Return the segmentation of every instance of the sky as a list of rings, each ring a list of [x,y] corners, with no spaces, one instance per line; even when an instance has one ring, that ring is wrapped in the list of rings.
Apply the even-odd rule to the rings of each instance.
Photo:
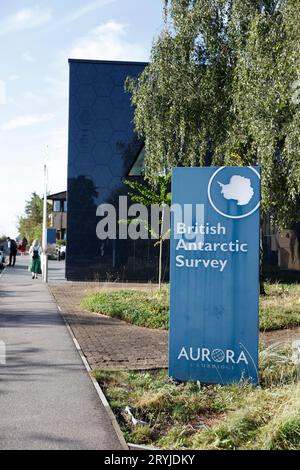
[[[0,0],[0,235],[17,236],[17,218],[24,213],[25,201],[29,200],[32,192],[43,193],[43,168],[46,161],[48,166],[48,185],[51,193],[66,190],[67,179],[68,83],[69,75],[68,58],[86,59],[148,61],[153,39],[161,32],[163,0],[25,0]]]

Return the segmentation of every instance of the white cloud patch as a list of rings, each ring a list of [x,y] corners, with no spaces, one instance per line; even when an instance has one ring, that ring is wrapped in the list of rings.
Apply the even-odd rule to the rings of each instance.
[[[26,62],[30,63],[34,63],[35,61],[35,59],[29,51],[25,51],[22,55],[22,59]]]
[[[0,80],[0,105],[5,105],[7,101],[7,95],[6,86],[6,82],[2,80]]]
[[[45,105],[46,101],[46,99],[43,95],[42,93],[31,91],[25,91],[23,97],[26,101],[29,101],[32,106],[32,104],[41,105]]]
[[[127,31],[128,25],[119,23],[114,21],[110,21],[97,27],[86,36],[79,39],[75,42],[69,53],[69,57],[78,59],[121,60],[133,60],[137,61],[142,60],[147,60],[147,53],[141,45],[137,43],[129,42]]]
[[[90,3],[86,5],[81,8],[76,10],[71,14],[64,19],[63,19],[61,23],[64,24],[69,24],[92,12],[97,10],[110,4],[115,3],[116,0],[99,0]]]
[[[68,76],[64,79],[59,79],[50,77],[46,77],[45,82],[46,82],[48,86],[48,90],[47,91],[50,96],[51,97],[57,99],[68,99],[69,95],[69,89]]]
[[[20,78],[19,75],[15,74],[13,74],[9,76],[8,79],[10,81],[16,81]]]
[[[54,120],[54,115],[50,113],[42,113],[44,114],[34,115],[26,115],[18,116],[10,121],[9,121],[1,126],[1,130],[4,131],[8,131],[20,128],[28,127],[37,124]]]
[[[0,35],[5,35],[5,34],[22,30],[36,28],[44,24],[49,22],[52,18],[52,12],[48,9],[43,9],[38,6],[32,8],[25,8],[18,11],[14,14],[10,16],[4,17],[0,22]]]

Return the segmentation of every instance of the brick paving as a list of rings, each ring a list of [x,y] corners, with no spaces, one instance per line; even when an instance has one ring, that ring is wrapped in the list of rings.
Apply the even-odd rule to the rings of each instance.
[[[97,314],[84,311],[80,306],[81,299],[88,293],[105,287],[113,289],[128,288],[128,284],[120,284],[84,283],[76,282],[60,283],[50,282],[49,287],[66,320],[69,324],[78,342],[92,369],[96,368],[122,370],[137,370],[163,368],[167,367],[168,357],[168,332],[135,326],[120,320]],[[130,288],[147,288],[147,285],[130,284]]]
[[[97,314],[84,311],[80,306],[81,299],[88,293],[104,289],[152,288],[150,284],[129,284],[73,282],[58,283],[52,282],[48,285],[61,309],[89,363],[92,368],[127,370],[166,368],[168,363],[168,332],[135,326],[120,320]],[[260,333],[260,341],[266,345],[272,345],[278,343],[294,341],[300,339],[300,328],[289,329]]]
[[[283,343],[292,342],[298,340],[300,340],[300,327],[295,327],[297,328],[279,330],[266,332],[260,334],[260,340],[264,343],[268,345],[272,345],[278,343]]]

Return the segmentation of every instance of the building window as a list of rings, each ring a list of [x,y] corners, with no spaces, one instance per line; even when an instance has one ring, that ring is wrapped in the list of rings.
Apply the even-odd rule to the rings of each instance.
[[[53,212],[61,212],[61,201],[59,200],[54,200],[53,203]]]
[[[145,147],[143,147],[140,152],[131,169],[129,172],[129,176],[143,176],[144,174],[144,167],[145,151]]]
[[[67,212],[67,201],[63,201],[63,212]]]

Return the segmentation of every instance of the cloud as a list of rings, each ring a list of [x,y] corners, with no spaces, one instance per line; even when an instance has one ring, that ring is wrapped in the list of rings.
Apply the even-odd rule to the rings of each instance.
[[[119,60],[143,60],[147,59],[147,53],[143,47],[139,44],[129,41],[127,31],[128,25],[119,23],[114,21],[110,21],[99,26],[95,29],[91,31],[88,35],[77,40],[69,52],[69,57],[79,59]]]
[[[35,28],[49,22],[52,18],[52,14],[50,10],[41,8],[37,6],[33,8],[25,8],[18,11],[14,15],[4,17],[0,23],[0,35],[5,35],[5,34],[22,30]]]
[[[44,97],[42,92],[30,91],[25,91],[23,95],[23,99],[27,101],[29,101],[31,106],[34,104],[41,105],[45,105],[45,104],[47,101],[45,95]]]
[[[101,8],[102,7],[115,3],[116,0],[99,0],[88,4],[81,8],[76,10],[71,14],[64,19],[62,20],[61,24],[69,24],[92,12]]]
[[[54,119],[54,115],[50,113],[43,113],[45,114],[35,115],[26,115],[18,116],[12,120],[2,125],[1,128],[2,131],[8,131],[13,130],[19,128],[28,127],[39,123],[51,121]]]
[[[6,84],[6,82],[2,80],[0,80],[0,105],[5,105],[7,101]]]
[[[59,78],[46,77],[45,80],[48,86],[47,92],[50,97],[56,99],[68,99],[69,95],[69,87],[68,78],[67,75],[65,79],[61,78],[57,79]]]
[[[35,59],[29,51],[25,51],[22,55],[22,59],[26,62],[30,63],[34,63],[35,61]]]

